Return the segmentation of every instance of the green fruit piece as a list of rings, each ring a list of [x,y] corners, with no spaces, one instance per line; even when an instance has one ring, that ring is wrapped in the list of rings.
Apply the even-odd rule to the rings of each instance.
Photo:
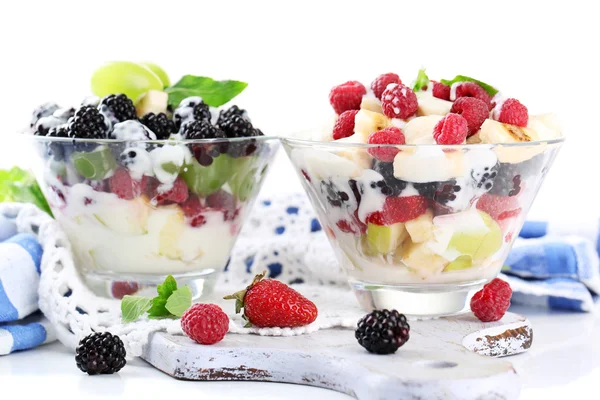
[[[170,174],[174,175],[179,173],[181,169],[181,166],[179,166],[172,162],[168,162],[163,164],[162,163],[161,167],[164,171]]]
[[[170,86],[170,80],[166,72],[159,66],[153,63],[146,62],[140,63],[140,64],[146,67],[156,74],[160,79],[162,83],[164,88]]]
[[[90,152],[74,152],[71,156],[72,161],[75,168],[80,175],[91,180],[99,180],[103,179],[117,167],[116,161],[112,153],[108,147],[101,146]]]
[[[150,69],[145,66],[131,62],[111,62],[97,69],[92,76],[91,81],[91,87],[92,91],[96,96],[103,97],[111,94],[122,93],[135,102],[139,97],[150,90],[163,90],[163,85],[162,80]]]
[[[196,160],[192,158],[191,163],[185,165],[181,175],[190,190],[195,193],[201,196],[206,196],[219,190],[231,177],[233,173],[233,163],[232,158],[224,154],[214,158],[212,165],[206,166],[201,166]]]
[[[453,248],[464,255],[470,255],[473,260],[482,260],[492,255],[500,249],[502,245],[503,237],[502,231],[497,222],[492,219],[489,215],[479,210],[478,212],[488,230],[483,233],[472,233],[458,232],[453,235],[449,244],[449,248]]]
[[[263,167],[259,177],[257,174],[258,168],[253,166],[258,160],[254,157],[246,157],[232,160],[233,171],[231,179],[229,181],[229,185],[233,194],[241,201],[245,201],[249,199],[259,185],[266,171]]]
[[[472,267],[473,263],[472,257],[469,255],[461,255],[445,267],[443,271],[448,272],[466,269]]]
[[[400,244],[407,234],[404,223],[398,223],[387,226],[383,226],[369,223],[367,229],[367,238],[369,245],[373,250],[383,254],[388,254],[394,251]]]

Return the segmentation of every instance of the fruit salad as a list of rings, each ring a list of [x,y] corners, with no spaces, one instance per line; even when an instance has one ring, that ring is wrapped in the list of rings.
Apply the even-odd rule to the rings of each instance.
[[[36,174],[55,216],[67,234],[80,265],[86,273],[116,277],[122,276],[202,274],[225,268],[245,214],[260,186],[276,144],[253,125],[246,111],[234,105],[222,106],[244,89],[246,83],[235,81],[215,81],[209,78],[187,75],[171,87],[166,73],[156,65],[116,62],[100,67],[92,77],[93,96],[86,97],[77,107],[62,108],[53,103],[44,104],[34,111],[29,130],[39,152]]]
[[[499,271],[526,213],[561,142],[561,131],[554,114],[530,115],[526,106],[516,99],[505,97],[494,87],[470,77],[458,76],[450,80],[431,81],[422,69],[411,86],[405,85],[397,74],[389,73],[377,77],[368,88],[358,81],[350,81],[334,87],[328,96],[335,115],[331,124],[307,140],[285,139],[284,144],[320,217],[323,226],[353,281],[386,285],[479,283],[491,280]]]

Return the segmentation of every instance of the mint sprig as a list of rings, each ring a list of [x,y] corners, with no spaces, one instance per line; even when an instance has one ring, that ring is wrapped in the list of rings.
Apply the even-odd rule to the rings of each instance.
[[[420,69],[413,85],[413,91],[417,92],[422,90],[429,85],[429,79],[426,73],[426,69]]]
[[[217,81],[211,78],[202,76],[184,75],[178,82],[164,90],[168,95],[168,104],[173,107],[177,107],[182,100],[191,96],[200,96],[208,106],[218,107],[228,102],[239,94],[247,87],[247,83],[233,80],[229,80]]]
[[[31,203],[52,216],[52,213],[46,200],[35,178],[28,172],[18,167],[14,167],[9,170],[0,170],[0,202],[16,202]]]
[[[141,317],[144,313],[148,313],[149,319],[157,319],[179,317],[192,305],[192,293],[190,288],[186,286],[177,289],[177,282],[170,274],[162,284],[158,285],[157,290],[158,294],[155,298],[140,296],[124,296],[121,302],[122,322],[126,323],[134,321]]]
[[[451,86],[455,83],[460,82],[473,82],[477,84],[483,88],[491,96],[496,95],[499,91],[490,85],[486,83],[470,77],[462,75],[458,75],[451,80],[441,79],[440,82],[446,85]]]

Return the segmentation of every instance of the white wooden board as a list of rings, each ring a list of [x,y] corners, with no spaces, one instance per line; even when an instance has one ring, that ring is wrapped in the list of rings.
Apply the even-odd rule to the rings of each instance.
[[[154,333],[142,357],[160,370],[178,379],[195,380],[240,380],[282,382],[317,386],[346,393],[358,399],[418,399],[505,400],[518,398],[520,388],[518,376],[510,363],[498,357],[525,352],[532,344],[532,330],[528,321],[520,315],[507,313],[501,321],[483,324],[471,314],[433,320],[411,322],[411,339],[393,355],[375,355],[367,353],[356,341],[353,330],[347,329],[322,330],[308,335],[289,337],[274,337],[228,334],[222,342],[211,346],[198,345],[186,337]]]

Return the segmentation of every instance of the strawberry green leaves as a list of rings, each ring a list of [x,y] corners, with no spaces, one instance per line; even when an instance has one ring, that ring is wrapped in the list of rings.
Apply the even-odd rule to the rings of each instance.
[[[157,289],[158,295],[153,298],[138,296],[124,296],[121,302],[122,320],[125,323],[134,321],[141,317],[144,313],[148,313],[149,319],[156,319],[180,317],[192,305],[192,293],[189,287],[178,288],[176,281],[170,274],[162,284],[158,285]]]

